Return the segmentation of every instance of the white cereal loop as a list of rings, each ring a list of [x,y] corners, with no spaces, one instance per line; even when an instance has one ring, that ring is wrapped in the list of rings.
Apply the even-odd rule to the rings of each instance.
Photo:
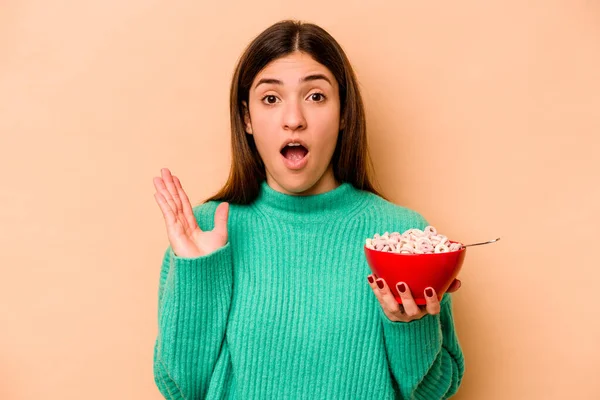
[[[420,248],[418,249],[422,251],[425,253],[430,253],[434,251],[434,246],[430,244],[429,244],[418,247]]]
[[[415,248],[407,244],[408,245],[404,245],[401,249],[402,251],[406,251],[412,253],[414,252]]]
[[[463,246],[459,243],[451,243],[450,247],[449,248],[450,251],[457,251],[461,249],[462,247]]]
[[[449,251],[448,247],[441,243],[435,247],[434,252],[437,253],[447,252]]]
[[[448,239],[446,236],[442,235],[437,235],[438,239],[439,237],[439,242],[443,244],[447,244],[445,243],[449,240]]]
[[[419,229],[413,228],[415,229],[411,229],[409,232],[416,237],[420,237],[424,235],[424,232]]]
[[[432,226],[428,226],[424,229],[424,233],[428,236],[433,236],[437,235],[437,230]]]
[[[450,242],[447,236],[438,233],[434,226],[429,225],[423,230],[415,228],[409,229],[402,233],[398,232],[394,232],[390,233],[386,231],[383,235],[377,233],[371,238],[366,239],[365,243],[367,248],[379,251],[390,252],[400,254],[428,254],[459,251],[463,248],[462,244]]]
[[[432,244],[430,239],[427,237],[419,237],[416,241],[417,247],[419,247],[425,245],[430,245]]]

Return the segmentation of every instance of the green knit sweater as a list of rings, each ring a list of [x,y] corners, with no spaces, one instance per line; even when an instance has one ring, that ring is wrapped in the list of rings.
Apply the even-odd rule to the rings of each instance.
[[[346,183],[328,192],[311,196],[292,196],[275,191],[263,181],[259,197],[250,205],[231,205],[228,222],[229,240],[225,246],[209,254],[195,258],[178,257],[168,248],[163,259],[159,288],[158,334],[154,351],[154,378],[160,391],[167,399],[424,399],[428,400],[448,398],[458,390],[464,371],[464,359],[453,323],[451,294],[445,294],[441,303],[441,313],[410,322],[393,322],[386,317],[366,278],[370,272],[363,250],[365,239],[373,234],[426,227],[428,223],[416,212],[389,202],[371,193],[359,190]],[[217,202],[209,202],[193,208],[201,230],[212,230]]]

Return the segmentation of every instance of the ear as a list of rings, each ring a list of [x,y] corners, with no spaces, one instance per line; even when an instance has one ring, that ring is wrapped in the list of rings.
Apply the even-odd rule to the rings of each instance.
[[[343,130],[345,127],[345,121],[343,117],[342,117],[340,121],[340,125],[339,130]]]
[[[242,101],[243,113],[246,134],[247,133],[251,135],[253,134],[252,128],[249,111],[248,106],[246,101]]]

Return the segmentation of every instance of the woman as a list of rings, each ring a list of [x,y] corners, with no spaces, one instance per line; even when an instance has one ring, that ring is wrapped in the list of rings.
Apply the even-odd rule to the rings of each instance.
[[[249,45],[239,61],[231,86],[232,169],[223,190],[193,210],[179,180],[164,168],[161,178],[155,178],[155,197],[165,219],[170,245],[164,256],[160,278],[159,299],[159,330],[154,353],[155,382],[165,398],[220,398],[263,399],[285,398],[334,399],[448,398],[458,390],[464,371],[463,354],[454,329],[451,294],[446,294],[440,302],[433,290],[426,290],[427,307],[418,307],[404,282],[397,282],[404,301],[402,310],[384,281],[369,274],[363,250],[364,239],[378,232],[425,228],[428,224],[419,213],[386,201],[370,184],[364,110],[355,75],[341,47],[326,31],[315,25],[285,20],[268,28]],[[448,292],[458,289],[460,282],[455,281]]]

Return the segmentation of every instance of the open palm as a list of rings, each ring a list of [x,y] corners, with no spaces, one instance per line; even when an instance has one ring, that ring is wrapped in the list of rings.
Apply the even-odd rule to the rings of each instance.
[[[228,239],[227,225],[229,206],[226,202],[219,204],[215,212],[214,221],[214,229],[210,231],[202,231],[198,225],[189,200],[178,178],[172,175],[168,168],[162,168],[160,178],[156,176],[153,180],[157,192],[154,196],[163,214],[166,226],[168,238],[172,249],[177,256],[191,258],[205,255],[225,245]]]

